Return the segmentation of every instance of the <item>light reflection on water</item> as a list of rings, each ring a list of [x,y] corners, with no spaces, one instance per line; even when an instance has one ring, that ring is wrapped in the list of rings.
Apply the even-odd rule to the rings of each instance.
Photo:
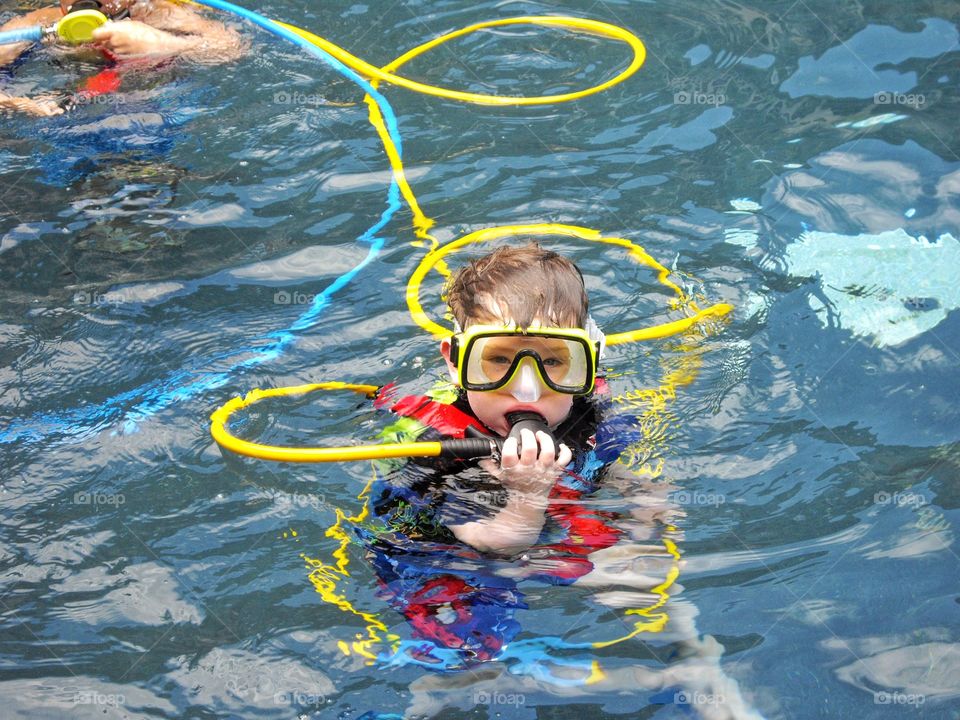
[[[311,297],[367,252],[356,240],[384,213],[389,183],[381,148],[354,87],[294,51],[246,27],[258,52],[232,67],[168,71],[138,81],[122,107],[92,106],[50,123],[5,120],[0,227],[0,429],[16,418],[34,434],[3,448],[3,695],[12,713],[182,716],[200,705],[209,716],[290,716],[291,706],[326,717],[380,710],[442,717],[654,712],[662,718],[694,711],[729,715],[737,700],[768,717],[948,717],[956,703],[956,438],[960,334],[948,266],[919,278],[908,244],[877,264],[852,251],[817,269],[822,254],[796,260],[804,232],[851,240],[900,230],[911,238],[958,237],[957,10],[811,3],[766,8],[712,4],[498,5],[450,1],[424,6],[325,5],[323,12],[273,4],[268,14],[323,32],[379,63],[432,34],[494,16],[565,11],[626,25],[646,41],[651,57],[637,77],[594,98],[552,108],[494,110],[460,106],[384,88],[400,118],[408,176],[443,243],[476,228],[507,222],[565,222],[636,240],[670,267],[688,291],[737,306],[732,324],[698,343],[698,374],[647,427],[649,440],[633,464],[663,463],[657,482],[604,490],[597,502],[618,511],[631,540],[596,557],[595,583],[566,587],[523,585],[531,608],[517,615],[527,635],[577,642],[621,635],[633,625],[622,609],[641,603],[664,570],[650,550],[670,523],[684,561],[665,630],[595,652],[607,678],[589,685],[561,682],[527,655],[449,675],[411,666],[382,669],[336,649],[363,627],[317,595],[301,556],[328,557],[336,545],[325,534],[338,510],[355,511],[367,466],[295,467],[224,461],[207,436],[206,416],[223,399],[252,387],[322,379],[397,380],[406,392],[422,391],[441,375],[434,344],[411,323],[401,301],[406,279],[420,257],[404,208],[382,232],[387,244],[374,263],[333,297],[317,327],[301,333],[270,362],[234,370],[224,353],[291,326]],[[428,82],[482,90],[579,85],[623,61],[620,49],[602,41],[545,43],[532,33],[526,41],[475,37],[462,51],[416,62],[409,72]],[[585,271],[596,317],[611,332],[667,318],[664,295],[647,274],[608,250],[564,244]],[[144,401],[143,389],[185,370],[193,381],[224,373],[223,386],[157,408],[131,433],[118,432],[116,413],[95,422],[77,443],[56,422],[118,397],[124,412]],[[381,421],[373,413],[334,401],[260,419],[266,432],[342,442],[371,437]],[[666,343],[622,347],[609,355],[615,393],[649,389],[691,351]],[[361,550],[350,547],[351,575],[337,589],[406,639],[410,628],[379,599]],[[72,83],[71,70],[36,54],[10,82]],[[879,325],[865,303],[899,301],[896,332]]]

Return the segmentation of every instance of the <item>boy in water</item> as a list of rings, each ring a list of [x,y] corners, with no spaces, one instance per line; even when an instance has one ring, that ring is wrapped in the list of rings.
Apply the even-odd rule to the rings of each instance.
[[[534,244],[519,248],[501,248],[459,270],[447,288],[447,302],[456,322],[455,333],[439,347],[457,392],[446,397],[401,399],[391,409],[405,416],[395,427],[394,441],[411,434],[459,437],[472,434],[504,437],[500,458],[481,461],[478,466],[462,461],[412,461],[382,476],[370,495],[375,522],[359,532],[379,580],[380,596],[409,621],[415,639],[398,646],[409,661],[449,671],[496,659],[517,664],[496,677],[497,688],[526,692],[525,671],[559,687],[589,686],[593,692],[666,691],[672,703],[686,692],[718,699],[716,704],[697,704],[691,709],[706,719],[757,718],[721,666],[722,646],[696,629],[697,608],[676,598],[680,557],[673,542],[681,535],[673,523],[682,514],[666,497],[675,489],[666,478],[653,483],[623,472],[616,460],[627,446],[644,443],[644,431],[630,414],[607,412],[605,382],[596,374],[605,339],[591,319],[582,275],[571,261]],[[629,638],[658,642],[676,656],[659,667],[652,663],[603,669],[588,644],[539,633],[535,640],[521,638],[517,612],[527,608],[522,580],[599,589],[592,601],[611,608],[625,608],[627,635],[598,643],[601,648]],[[443,706],[429,677],[416,686],[411,714],[433,715]],[[603,470],[604,481],[623,494],[619,512],[605,511],[588,501]],[[540,414],[551,432],[521,431],[519,440],[508,437],[517,411]]]
[[[533,243],[521,248],[503,247],[459,270],[447,289],[447,302],[456,322],[455,334],[441,342],[440,349],[453,383],[429,397],[402,398],[390,408],[403,417],[383,434],[387,442],[444,437],[485,436],[503,439],[499,458],[480,461],[430,459],[383,466],[371,493],[372,523],[358,530],[380,581],[380,596],[409,620],[417,637],[434,642],[429,648],[415,648],[412,655],[429,663],[456,663],[495,658],[520,630],[513,611],[526,607],[515,580],[524,577],[552,584],[569,584],[592,570],[587,554],[614,545],[622,533],[607,524],[612,514],[582,505],[578,499],[595,489],[593,471],[617,456],[602,460],[595,439],[600,412],[593,392],[603,384],[595,375],[604,338],[589,317],[583,278],[573,262]],[[538,416],[549,431],[522,429],[517,437],[509,437],[516,412]],[[492,556],[514,556],[510,572],[500,573],[503,561]]]
[[[400,528],[407,537],[449,542],[455,539],[483,552],[512,556],[536,544],[544,530],[552,493],[576,455],[579,463],[593,446],[598,414],[593,393],[603,382],[595,377],[604,337],[588,315],[588,302],[581,273],[570,260],[533,244],[520,248],[501,248],[459,270],[447,290],[447,301],[456,322],[456,333],[441,342],[440,350],[458,394],[451,404],[438,404],[440,414],[448,418],[452,412],[475,433],[504,438],[499,460],[482,460],[477,467],[414,466],[391,479],[375,504],[375,515],[385,519],[388,528]],[[509,437],[514,412],[539,414],[552,432],[521,430],[518,437]],[[446,434],[434,424],[434,432]]]
[[[532,244],[524,248],[503,248],[467,266],[456,275],[448,289],[447,300],[456,322],[456,335],[442,341],[440,349],[453,381],[460,389],[471,412],[491,433],[507,438],[503,443],[499,463],[489,459],[480,465],[501,484],[505,492],[503,507],[492,517],[449,526],[455,537],[479,550],[500,553],[516,553],[533,545],[542,533],[550,492],[574,456],[569,443],[582,453],[570,434],[579,421],[595,415],[585,398],[593,391],[603,336],[588,317],[588,302],[581,273],[570,260]],[[557,443],[547,432],[522,429],[519,438],[507,437],[511,429],[510,414],[527,411],[540,415],[557,437]]]
[[[59,7],[50,7],[32,11],[6,22],[0,30],[9,30],[39,25],[53,25],[73,9],[98,9],[110,19],[107,23],[93,31],[93,43],[70,49],[72,53],[81,55],[96,50],[109,61],[119,63],[137,58],[156,60],[180,58],[203,64],[211,64],[234,60],[242,54],[242,44],[239,34],[221,23],[207,19],[189,7],[167,0],[61,0]],[[39,116],[57,115],[64,111],[61,104],[52,99],[15,96],[0,91],[0,107]],[[31,47],[30,42],[0,46],[0,68],[9,66]]]

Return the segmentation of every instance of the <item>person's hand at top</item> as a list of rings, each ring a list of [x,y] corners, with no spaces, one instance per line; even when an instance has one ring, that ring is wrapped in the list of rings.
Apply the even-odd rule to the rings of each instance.
[[[212,65],[235,60],[244,54],[245,46],[239,34],[219,21],[207,18],[187,6],[168,0],[103,0],[100,10],[108,17],[115,18],[93,31],[91,46],[110,56],[112,60],[142,57],[175,57],[195,64]],[[11,19],[0,25],[0,31],[37,26],[53,27],[72,11],[75,0],[60,0],[59,5],[37,9]],[[64,112],[63,106],[48,98],[32,98],[0,93],[0,110],[10,110],[40,117],[58,115]],[[35,43],[28,41],[0,46],[0,67],[9,66]],[[65,47],[68,55],[73,48]]]
[[[93,45],[119,58],[131,58],[139,56],[173,56],[201,64],[215,64],[239,58],[244,52],[244,45],[239,34],[219,21],[205,17],[189,6],[166,0],[105,0],[102,10],[110,18],[120,18],[128,10],[129,18],[109,21],[93,32]],[[71,9],[71,0],[61,0],[60,7],[64,14]]]
[[[127,57],[143,55],[177,54],[191,48],[193,44],[176,35],[153,27],[143,22],[132,20],[124,20],[117,22],[109,21],[92,32],[94,45],[121,57]]]

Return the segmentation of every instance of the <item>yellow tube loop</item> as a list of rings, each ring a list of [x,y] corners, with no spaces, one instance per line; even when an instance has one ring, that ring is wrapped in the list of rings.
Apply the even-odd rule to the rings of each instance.
[[[375,88],[382,81],[417,92],[452,100],[477,104],[500,106],[526,106],[567,102],[601,92],[633,75],[644,63],[646,55],[645,47],[639,38],[625,29],[600,21],[564,16],[524,16],[476,23],[440,36],[413,48],[381,68],[372,65],[325,38],[293,25],[279,21],[273,21],[331,55],[348,67],[369,79]],[[393,72],[411,60],[448,41],[485,29],[511,25],[530,25],[557,28],[596,35],[623,42],[633,51],[633,57],[627,68],[605,82],[582,90],[548,96],[520,97],[489,95],[452,90],[410,80]],[[428,243],[432,250],[440,244],[429,232],[434,223],[422,210],[416,197],[406,178],[400,155],[387,129],[376,101],[368,95],[364,98],[369,110],[369,119],[381,139],[397,184],[413,215],[414,232],[419,241]],[[437,268],[443,275],[449,273],[441,263]]]
[[[439,457],[442,448],[440,442],[425,442],[327,447],[299,447],[277,446],[255,443],[238,438],[230,433],[227,427],[230,418],[235,412],[267,398],[301,395],[319,390],[351,390],[372,399],[378,390],[379,386],[344,383],[334,381],[262,390],[258,389],[251,390],[243,397],[233,398],[215,411],[211,416],[211,435],[220,446],[241,455],[267,460],[286,462],[331,462],[382,459],[404,457]]]
[[[551,223],[547,224],[509,225],[486,228],[471,233],[427,253],[412,274],[407,286],[406,299],[413,320],[422,328],[436,337],[440,338],[448,336],[453,332],[429,318],[423,309],[420,299],[421,284],[428,272],[448,255],[468,245],[519,235],[550,235],[574,238],[617,246],[626,249],[631,259],[654,270],[660,283],[674,292],[679,302],[686,302],[686,297],[681,288],[669,279],[670,271],[650,256],[642,247],[623,238],[605,237],[595,230],[578,226]],[[693,316],[674,321],[605,336],[607,345],[614,345],[644,340],[661,339],[682,333],[706,319],[723,317],[734,309],[730,304],[719,303],[702,310],[690,303],[695,312]]]
[[[324,38],[292,25],[274,21],[312,43],[360,74],[373,80],[382,81],[417,92],[438,97],[477,104],[500,106],[526,106],[566,102],[601,92],[631,76],[643,65],[646,55],[645,47],[640,39],[625,29],[596,20],[563,16],[524,16],[476,23],[437,37],[410,50],[382,68],[377,68]],[[446,42],[480,30],[511,25],[531,25],[557,28],[596,35],[620,41],[628,45],[633,52],[633,57],[628,67],[609,80],[585,89],[548,96],[516,97],[481,94],[447,89],[411,80],[392,72],[414,58]]]

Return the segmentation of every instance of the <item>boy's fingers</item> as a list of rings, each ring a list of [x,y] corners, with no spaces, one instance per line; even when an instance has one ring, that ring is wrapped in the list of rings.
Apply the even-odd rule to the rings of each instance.
[[[520,462],[526,465],[531,465],[536,462],[539,450],[536,437],[531,430],[525,428],[520,431],[521,439]]]
[[[501,449],[501,468],[508,469],[514,467],[521,461],[518,455],[517,439],[513,438],[507,438],[504,442]]]
[[[539,430],[536,434],[536,438],[539,444],[539,460],[540,464],[546,467],[553,465],[556,458],[554,445],[552,437],[548,434]]]
[[[565,467],[572,461],[572,450],[565,444],[562,443],[559,445],[560,451],[555,464],[559,467]]]

